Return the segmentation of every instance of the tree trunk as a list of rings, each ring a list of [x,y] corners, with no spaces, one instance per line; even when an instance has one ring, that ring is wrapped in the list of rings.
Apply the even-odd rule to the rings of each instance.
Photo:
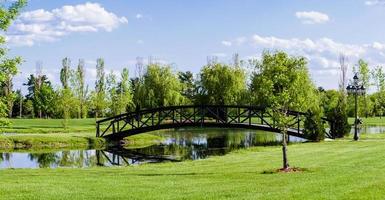
[[[283,169],[285,170],[289,168],[289,165],[287,157],[287,138],[286,140],[287,135],[286,131],[287,130],[283,131],[282,149],[283,157]]]

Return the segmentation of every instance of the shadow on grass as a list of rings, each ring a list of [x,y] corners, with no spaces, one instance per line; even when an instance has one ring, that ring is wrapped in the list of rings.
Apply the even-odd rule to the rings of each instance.
[[[264,170],[264,171],[260,173],[262,174],[271,174],[288,173],[298,173],[313,172],[312,170],[305,168],[294,167],[292,168],[287,169],[289,170],[278,169]]]

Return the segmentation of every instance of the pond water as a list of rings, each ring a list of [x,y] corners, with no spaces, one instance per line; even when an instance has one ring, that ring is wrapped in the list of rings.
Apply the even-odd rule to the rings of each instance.
[[[76,150],[37,152],[4,152],[0,153],[0,168],[55,168],[59,167],[78,168],[83,168],[97,166],[111,166],[118,165],[122,166],[146,163],[171,162],[178,162],[186,160],[192,160],[203,159],[215,155],[224,155],[234,150],[256,146],[279,145],[282,139],[281,134],[260,131],[239,129],[180,129],[178,130],[167,130],[152,133],[160,135],[165,138],[165,141],[159,144],[141,148],[127,148],[117,147],[101,150],[90,149],[88,150]],[[295,137],[290,137],[289,142],[303,142],[303,139]]]
[[[368,125],[366,126],[359,127],[359,134],[381,134],[385,133],[385,126]],[[353,134],[354,134],[354,126],[352,126],[350,133]]]

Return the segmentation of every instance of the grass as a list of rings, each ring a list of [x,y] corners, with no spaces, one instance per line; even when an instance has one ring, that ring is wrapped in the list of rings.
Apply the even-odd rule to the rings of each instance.
[[[385,117],[368,117],[370,118],[361,117],[362,121],[363,119],[363,124],[361,125],[365,126],[369,126],[367,125],[374,126],[385,126]],[[349,118],[349,123],[353,124],[354,122],[354,118]]]
[[[0,199],[385,199],[385,174],[383,156],[385,149],[385,139],[354,141],[345,139],[331,142],[297,144],[289,146],[289,160],[292,166],[304,168],[304,172],[290,173],[265,173],[281,167],[281,147],[258,147],[245,150],[240,150],[221,157],[213,157],[203,160],[174,163],[151,164],[138,166],[106,168],[72,169],[27,169],[17,170],[9,169],[0,171]]]
[[[97,138],[88,134],[16,134],[14,135],[0,135],[0,149],[46,149],[69,148],[100,148],[106,145],[106,141],[101,138]]]
[[[11,127],[5,127],[1,128],[1,132],[12,133],[70,133],[87,132],[91,132],[95,133],[95,128],[96,124],[94,118],[90,118],[86,119],[69,119],[68,124],[66,129],[63,128],[63,119],[12,119],[10,120],[12,124]]]

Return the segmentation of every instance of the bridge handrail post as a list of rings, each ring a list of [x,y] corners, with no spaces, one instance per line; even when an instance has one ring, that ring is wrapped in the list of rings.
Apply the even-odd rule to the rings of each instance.
[[[96,124],[96,137],[100,137],[100,124],[98,121]]]
[[[297,133],[300,134],[300,116],[298,112],[297,114],[297,124],[298,122],[297,127]]]
[[[251,119],[252,115],[251,117],[251,108],[248,109],[249,125],[251,125],[252,120]]]
[[[201,114],[200,112],[201,116],[201,127],[203,127],[204,121],[204,107],[205,106],[201,105]]]

